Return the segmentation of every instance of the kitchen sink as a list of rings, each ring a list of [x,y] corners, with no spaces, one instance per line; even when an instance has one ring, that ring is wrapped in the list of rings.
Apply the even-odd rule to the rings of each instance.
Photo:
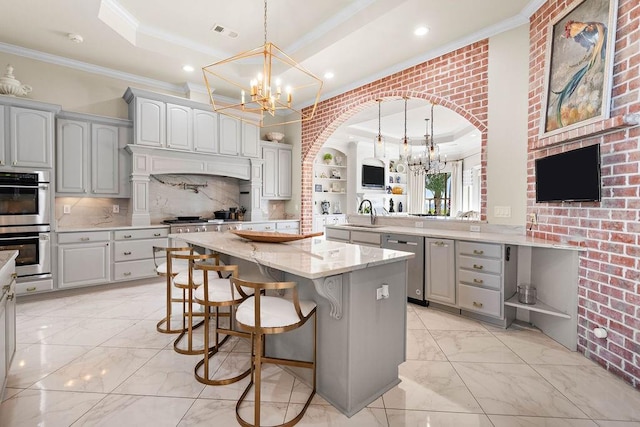
[[[384,225],[366,224],[340,224],[343,226],[350,227],[369,228],[377,228],[384,227]]]

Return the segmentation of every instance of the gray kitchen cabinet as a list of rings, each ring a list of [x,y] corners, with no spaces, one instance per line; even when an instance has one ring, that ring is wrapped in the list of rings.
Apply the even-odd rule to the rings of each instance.
[[[5,113],[6,109],[4,105],[0,105],[0,166],[4,166],[6,163],[6,140],[5,134],[6,126]]]
[[[114,231],[113,241],[113,281],[120,281],[131,280],[157,276],[156,267],[154,260],[153,246],[165,247],[168,246],[168,235],[169,227],[162,228],[123,229]]]
[[[454,240],[445,239],[425,238],[425,287],[426,299],[430,302],[440,303],[452,306],[456,305],[455,259],[455,244]]]
[[[193,147],[194,151],[214,154],[219,152],[218,114],[211,111],[207,111],[198,109],[193,109]]]
[[[16,307],[15,288],[16,284],[15,275],[15,259],[12,259],[4,265],[0,271],[0,396],[3,396],[7,376],[16,348]]]
[[[110,282],[111,259],[110,242],[110,231],[96,231],[94,232],[64,232],[58,233],[58,288],[62,289]]]
[[[276,200],[289,200],[292,196],[292,170],[292,147],[288,145],[276,143],[266,143],[262,142],[262,158],[264,162],[263,168],[262,195],[263,199]]]
[[[166,143],[166,106],[164,102],[140,97],[135,97],[135,101],[130,104],[130,118],[132,108],[135,112],[133,116],[136,124],[135,129],[135,143],[141,145],[156,147],[165,147]]]
[[[282,233],[299,234],[299,221],[280,221],[276,223],[276,231]]]
[[[10,106],[8,110],[9,136],[8,146],[4,146],[5,158],[1,164],[14,167],[47,168],[53,167],[54,113],[46,111]]]
[[[192,108],[170,103],[166,103],[166,147],[176,149],[191,151],[193,148],[193,113]]]
[[[479,242],[458,241],[456,259],[457,269],[457,287],[459,296],[458,301],[459,306],[462,310],[499,319],[504,319],[503,298],[505,280],[515,283],[517,275],[517,249],[508,245]]]
[[[257,125],[250,123],[246,122],[242,122],[241,152],[242,156],[248,157],[259,158],[260,156],[260,129]]]
[[[241,127],[241,121],[238,119],[224,115],[219,115],[219,150],[220,154],[223,154],[237,156],[240,151]]]
[[[130,122],[118,119],[104,118],[76,113],[62,112],[57,122],[56,161],[56,194],[65,195],[128,197],[130,192],[128,184],[129,180],[128,154],[124,149],[129,139],[130,131]]]
[[[367,246],[377,247],[381,247],[381,237],[380,233],[351,230],[350,235],[350,243],[355,244]]]

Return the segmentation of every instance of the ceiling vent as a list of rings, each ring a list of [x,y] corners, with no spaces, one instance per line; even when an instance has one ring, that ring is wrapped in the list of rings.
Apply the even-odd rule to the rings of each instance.
[[[233,30],[218,24],[214,24],[211,28],[211,31],[227,36],[231,38],[235,38],[239,35],[238,34],[237,32]]]

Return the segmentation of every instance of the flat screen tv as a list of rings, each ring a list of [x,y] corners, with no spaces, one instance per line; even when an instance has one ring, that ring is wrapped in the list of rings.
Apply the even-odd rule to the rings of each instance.
[[[362,188],[380,189],[384,189],[385,183],[384,175],[385,170],[383,166],[366,165],[366,164],[362,166]]]
[[[536,202],[583,201],[600,201],[601,195],[600,146],[597,144],[541,158],[535,161],[536,193]]]

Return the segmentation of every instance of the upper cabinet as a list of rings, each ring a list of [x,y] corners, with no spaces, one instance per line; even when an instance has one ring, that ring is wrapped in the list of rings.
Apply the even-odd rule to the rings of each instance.
[[[262,159],[264,160],[263,169],[263,181],[262,198],[272,200],[289,200],[292,196],[292,148],[290,145],[275,143],[270,143],[262,142]]]
[[[134,121],[135,137],[134,143],[139,145],[204,153],[259,158],[261,153],[259,139],[260,128],[256,124],[245,122],[233,117],[218,114],[210,110],[210,106],[185,99],[129,88],[123,97],[129,104],[129,116]]]
[[[134,103],[129,106],[135,110],[135,143],[148,146],[163,147],[166,145],[165,138],[166,114],[164,102],[138,97],[136,97]]]
[[[241,121],[232,117],[221,115],[219,116],[220,148],[220,154],[234,155],[238,155],[240,151],[241,125]]]
[[[186,150],[193,150],[193,114],[191,108],[174,104],[166,103],[166,117],[167,121],[166,130],[166,144],[167,148]]]
[[[260,151],[260,129],[257,125],[250,123],[242,122],[242,139],[241,154],[246,157],[250,157],[259,158],[261,154]]]
[[[219,153],[219,133],[218,128],[219,124],[218,119],[218,115],[214,112],[196,109],[193,109],[193,141],[194,151],[206,153]]]
[[[56,160],[57,164],[56,173],[56,194],[67,195],[129,197],[129,163],[125,147],[129,141],[131,123],[123,120],[104,118],[73,113],[62,113],[57,123]]]
[[[38,168],[48,169],[53,167],[54,111],[48,111],[26,107],[11,105],[2,105],[0,109],[0,166]],[[38,103],[32,101],[20,103],[28,105],[38,105]]]

